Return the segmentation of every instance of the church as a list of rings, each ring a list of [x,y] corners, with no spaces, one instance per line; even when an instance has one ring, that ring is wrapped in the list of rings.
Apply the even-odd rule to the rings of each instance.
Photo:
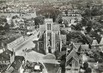
[[[40,33],[40,38],[44,39],[43,40],[39,40],[40,43],[40,41],[41,41],[43,45],[42,50],[43,48],[46,54],[49,53],[55,53],[57,51],[61,51],[61,47],[63,47],[59,44],[61,44],[60,32],[60,28],[59,24],[55,23],[54,23],[52,19],[47,18],[47,19],[44,20],[44,25],[40,25],[40,29],[39,27]],[[39,46],[40,46],[40,44],[39,42]],[[38,48],[41,49],[40,47]]]

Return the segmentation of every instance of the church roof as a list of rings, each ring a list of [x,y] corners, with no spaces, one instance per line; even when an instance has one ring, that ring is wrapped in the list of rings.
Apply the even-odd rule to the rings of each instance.
[[[67,55],[66,60],[67,61],[69,61],[72,57],[77,61],[79,61],[79,57],[75,50],[76,49],[72,49],[70,53]]]
[[[74,43],[73,45],[76,51],[77,52],[81,45],[81,43]]]
[[[102,36],[100,43],[98,44],[103,44],[103,38]]]

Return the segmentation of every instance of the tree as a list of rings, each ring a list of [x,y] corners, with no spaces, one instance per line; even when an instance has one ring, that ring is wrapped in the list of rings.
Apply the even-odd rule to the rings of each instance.
[[[86,70],[87,69],[89,65],[88,66],[88,62],[86,62],[83,64],[83,68]]]
[[[57,9],[51,6],[52,7],[45,7],[39,11],[37,13],[42,15],[46,17],[47,18],[53,18],[53,22],[57,21],[56,20],[56,19],[60,13],[61,12]]]
[[[2,26],[0,26],[0,31],[4,30],[4,27]]]
[[[88,19],[84,18],[82,18],[81,24],[83,25],[81,26],[86,26],[88,21]]]
[[[69,41],[74,40],[72,41],[83,43],[83,44],[88,43],[85,36],[80,32],[71,32],[67,34],[67,41]]]
[[[64,23],[65,27],[68,27],[68,21],[67,20],[63,20],[63,25]]]
[[[75,30],[81,30],[82,28],[82,24],[81,23],[77,23],[77,25],[72,25],[72,28]]]
[[[61,17],[58,21],[59,24],[62,24],[63,21]]]
[[[8,23],[6,23],[4,27],[5,32],[6,31],[9,31],[9,27],[10,27]]]
[[[44,22],[44,17],[40,16],[35,18],[34,19],[36,27],[37,26],[42,25]]]
[[[91,73],[92,72],[91,68],[87,68],[84,73]]]

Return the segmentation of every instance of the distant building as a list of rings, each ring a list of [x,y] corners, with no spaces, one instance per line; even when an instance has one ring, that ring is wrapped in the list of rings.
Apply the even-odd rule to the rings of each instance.
[[[61,45],[60,47],[61,42],[60,39],[61,41],[60,34],[60,26],[57,24],[52,22],[54,21],[51,19],[45,19],[45,24],[40,26],[40,36],[43,36],[41,38],[45,39],[43,40],[44,44],[44,49],[46,53],[53,53],[58,50],[60,51],[61,49]]]
[[[75,25],[80,21],[82,20],[82,17],[79,11],[77,10],[66,10],[68,11],[64,11],[62,14],[62,19],[67,21],[68,22],[68,26]]]

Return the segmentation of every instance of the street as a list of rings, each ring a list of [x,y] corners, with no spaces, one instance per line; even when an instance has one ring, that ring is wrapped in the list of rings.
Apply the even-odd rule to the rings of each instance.
[[[35,43],[34,45],[33,40],[36,40],[37,38],[38,32],[37,32],[33,35],[29,36],[29,38],[25,39],[25,41],[18,46],[14,48],[15,54],[18,55],[24,56],[24,54],[23,50],[28,49],[34,48],[35,47]]]

